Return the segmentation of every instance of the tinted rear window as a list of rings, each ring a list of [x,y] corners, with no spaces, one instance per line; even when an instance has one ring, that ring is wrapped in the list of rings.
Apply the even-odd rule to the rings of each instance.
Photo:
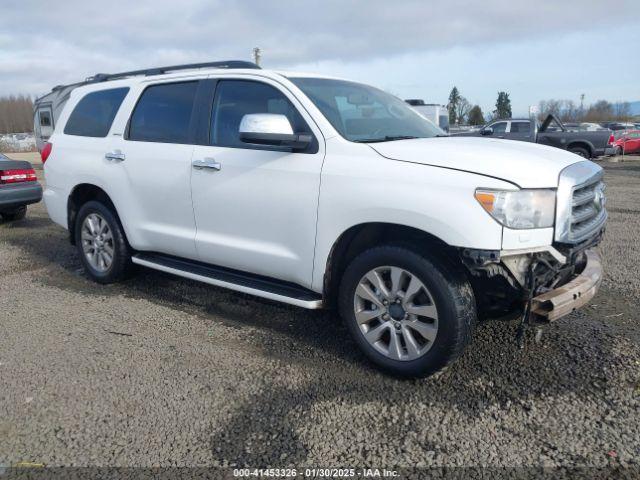
[[[169,143],[189,143],[190,124],[198,83],[198,81],[155,85],[147,88],[142,95],[131,117],[128,140]]]
[[[105,90],[90,93],[84,96],[78,103],[71,114],[65,126],[64,133],[68,135],[74,135],[92,137],[106,137],[111,127],[112,123],[119,108],[129,89],[130,88],[121,88]]]

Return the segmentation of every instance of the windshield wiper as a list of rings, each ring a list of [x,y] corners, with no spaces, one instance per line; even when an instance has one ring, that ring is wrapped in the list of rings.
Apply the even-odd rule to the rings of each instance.
[[[386,136],[383,138],[368,139],[364,139],[354,140],[354,142],[361,143],[373,143],[391,141],[399,140],[412,139],[423,138],[421,137],[406,135],[398,135],[396,136]]]

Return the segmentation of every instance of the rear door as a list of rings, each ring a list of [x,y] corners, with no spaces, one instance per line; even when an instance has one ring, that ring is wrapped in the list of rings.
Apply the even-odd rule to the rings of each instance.
[[[208,123],[207,145],[195,146],[193,161],[216,162],[218,169],[192,169],[191,178],[193,205],[197,226],[196,243],[199,256],[203,262],[276,278],[305,286],[310,286],[312,275],[320,178],[324,154],[324,141],[319,130],[311,118],[291,93],[279,83],[268,79],[224,79],[216,81],[215,96]],[[244,114],[269,113],[286,115],[295,133],[307,133],[313,135],[313,142],[303,151],[293,151],[287,148],[252,145],[239,140],[239,126]]]
[[[194,146],[196,115],[194,108],[201,83],[197,80],[184,80],[144,85],[125,127],[124,135],[113,138],[111,151],[105,153],[113,159],[105,159],[109,169],[119,170],[118,206],[127,220],[126,230],[134,249],[148,250],[195,259],[195,225],[190,190],[191,162]]]
[[[510,123],[510,130],[506,138],[514,140],[523,141],[531,141],[530,121],[513,121],[513,119]]]

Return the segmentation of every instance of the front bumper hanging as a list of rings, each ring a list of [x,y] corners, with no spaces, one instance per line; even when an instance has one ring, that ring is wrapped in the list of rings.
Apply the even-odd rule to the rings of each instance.
[[[531,313],[540,320],[547,321],[554,321],[580,308],[589,302],[595,295],[598,290],[602,280],[602,268],[600,256],[593,247],[585,252],[587,261],[585,268],[579,275],[560,287],[537,296],[532,299],[531,308]]]

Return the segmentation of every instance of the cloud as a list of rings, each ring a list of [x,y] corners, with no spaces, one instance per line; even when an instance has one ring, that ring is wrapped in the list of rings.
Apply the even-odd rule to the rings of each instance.
[[[324,61],[360,62],[398,55],[436,51],[462,46],[493,45],[533,38],[560,36],[592,27],[602,29],[635,21],[640,11],[640,2],[629,0],[617,2],[616,7],[601,1],[571,1],[543,0],[516,2],[489,0],[471,2],[458,0],[393,2],[388,0],[348,1],[342,0],[278,1],[166,0],[144,1],[127,0],[91,1],[70,0],[58,2],[31,0],[4,0],[0,17],[0,94],[15,92],[41,93],[58,83],[72,82],[97,72],[110,72],[165,64],[235,58],[249,59],[254,45],[263,48],[263,64],[279,68]]]

